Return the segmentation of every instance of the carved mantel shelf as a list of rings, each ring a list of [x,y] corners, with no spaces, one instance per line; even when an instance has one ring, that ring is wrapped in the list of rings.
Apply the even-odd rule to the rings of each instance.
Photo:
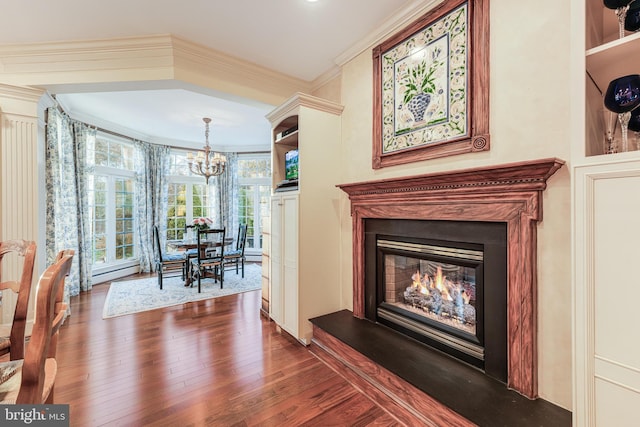
[[[370,218],[432,220],[487,221],[505,222],[507,226],[507,281],[508,386],[530,398],[537,398],[537,342],[536,333],[537,311],[536,301],[537,251],[536,225],[542,218],[542,193],[546,187],[546,182],[565,162],[556,158],[538,160],[415,176],[337,185],[349,195],[353,225],[353,314],[359,318],[364,318],[364,220]]]

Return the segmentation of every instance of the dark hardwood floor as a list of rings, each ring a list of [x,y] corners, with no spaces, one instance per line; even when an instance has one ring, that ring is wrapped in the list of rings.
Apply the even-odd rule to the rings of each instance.
[[[274,323],[259,315],[261,293],[256,291],[103,320],[102,309],[109,285],[104,284],[71,299],[71,315],[62,327],[57,354],[58,368],[54,402],[70,404],[70,426],[395,426],[400,424],[313,355],[302,345],[285,334],[278,334]]]

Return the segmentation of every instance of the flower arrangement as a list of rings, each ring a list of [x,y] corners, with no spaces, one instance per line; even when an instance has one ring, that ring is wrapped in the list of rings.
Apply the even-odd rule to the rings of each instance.
[[[197,218],[193,219],[192,223],[193,227],[197,230],[207,230],[213,223],[213,221],[209,218],[203,217],[199,217],[201,218]]]
[[[437,47],[431,52],[430,59],[424,58],[412,67],[405,65],[401,68],[399,77],[404,89],[404,95],[403,100],[404,104],[408,104],[414,97],[420,94],[431,94],[435,93],[437,88],[436,81],[441,78],[444,72],[445,61],[439,58],[442,52],[441,48]]]

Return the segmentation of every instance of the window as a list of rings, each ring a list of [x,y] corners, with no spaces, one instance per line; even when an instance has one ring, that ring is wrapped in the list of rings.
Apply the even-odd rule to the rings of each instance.
[[[211,211],[207,185],[203,183],[202,177],[191,176],[187,165],[186,152],[176,152],[171,153],[170,166],[170,180],[168,196],[167,237],[168,240],[180,239],[184,238],[185,225],[190,224],[194,218],[205,217],[210,217]]]
[[[247,240],[245,248],[245,252],[257,254],[261,252],[262,244],[262,218],[269,218],[269,200],[271,191],[270,180],[270,157],[268,153],[261,154],[241,155],[238,161],[239,200],[238,201],[239,223],[247,224]]]
[[[107,263],[107,212],[106,214],[108,194],[107,196],[108,177],[104,176],[93,176],[93,196],[89,198],[93,203],[93,207],[89,206],[92,212],[93,226],[93,263]]]
[[[207,187],[205,184],[201,184],[186,182],[173,182],[169,184],[168,201],[167,230],[167,239],[171,240],[184,238],[185,224],[190,224],[194,218],[203,217],[208,217],[210,212],[208,204]],[[174,181],[178,181],[179,178],[174,177]]]
[[[98,270],[126,262],[136,261],[137,247],[134,236],[135,225],[137,221],[135,201],[135,178],[133,162],[134,147],[129,143],[99,134],[96,138],[95,145],[88,146],[88,160],[94,165],[93,172],[88,178],[89,201],[89,207],[92,220],[92,250],[94,275]]]
[[[245,248],[247,253],[260,254],[262,246],[262,219],[269,216],[269,201],[271,190],[270,153],[258,153],[256,154],[239,154],[238,159],[238,222],[247,224],[247,242]],[[213,217],[212,204],[216,203],[208,192],[209,188],[203,181],[202,176],[191,176],[187,166],[186,153],[176,151],[171,154],[169,195],[168,197],[169,207],[167,219],[167,239],[171,240],[184,238],[184,224],[190,224],[193,219],[199,217]]]
[[[115,178],[115,235],[116,239],[115,244],[115,260],[124,260],[133,258],[135,254],[134,239],[134,183],[132,179]]]

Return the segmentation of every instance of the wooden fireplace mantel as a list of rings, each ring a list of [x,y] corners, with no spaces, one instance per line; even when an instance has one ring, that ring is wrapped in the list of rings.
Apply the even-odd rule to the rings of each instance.
[[[506,222],[507,226],[507,282],[508,386],[530,398],[537,398],[537,303],[536,280],[537,250],[536,225],[542,218],[542,192],[549,177],[562,167],[564,161],[554,158],[415,176],[337,185],[349,195],[353,225],[353,314],[359,318],[364,318],[364,220],[369,218],[433,220],[480,221]]]

